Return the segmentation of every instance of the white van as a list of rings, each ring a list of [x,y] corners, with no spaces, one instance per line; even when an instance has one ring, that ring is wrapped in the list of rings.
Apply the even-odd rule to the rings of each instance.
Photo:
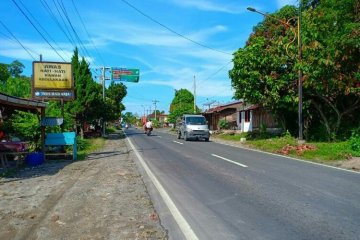
[[[205,141],[209,141],[210,135],[208,126],[205,117],[201,115],[193,115],[187,114],[182,116],[177,126],[177,129],[178,139],[183,138],[186,142],[190,139],[204,139]]]

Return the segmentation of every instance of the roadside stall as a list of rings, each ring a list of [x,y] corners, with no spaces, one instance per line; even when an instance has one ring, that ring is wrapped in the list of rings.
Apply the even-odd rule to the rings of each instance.
[[[12,96],[2,93],[0,93],[0,123],[2,123],[16,110],[33,113],[39,115],[40,115],[42,119],[45,115],[45,108],[49,105],[45,102],[20,98]],[[16,139],[0,139],[0,151],[1,167],[4,168],[8,167],[8,156],[12,155],[15,156],[27,155],[28,153],[25,148],[24,143]],[[45,129],[43,126],[41,129],[41,145],[43,150],[44,143]],[[0,134],[2,138],[6,138],[6,133],[1,132]]]

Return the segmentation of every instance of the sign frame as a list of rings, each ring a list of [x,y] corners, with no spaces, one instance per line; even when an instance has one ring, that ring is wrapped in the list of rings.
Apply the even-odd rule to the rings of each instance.
[[[112,69],[111,67],[111,80],[114,81],[135,82],[133,83],[135,83],[139,82],[140,78],[140,69],[130,68],[117,68],[113,67]]]
[[[70,101],[75,99],[74,89],[74,85],[73,68],[70,62],[33,61],[32,65],[33,69],[32,82],[32,98],[40,100],[53,100]],[[38,87],[40,80],[40,76],[45,80],[50,82],[53,86],[47,87],[48,86]]]

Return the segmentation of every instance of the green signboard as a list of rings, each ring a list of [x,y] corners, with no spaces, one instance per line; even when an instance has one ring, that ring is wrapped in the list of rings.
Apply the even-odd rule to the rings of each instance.
[[[134,82],[138,82],[139,80],[140,69],[135,69],[117,68],[112,68],[111,71],[111,80],[118,81]]]

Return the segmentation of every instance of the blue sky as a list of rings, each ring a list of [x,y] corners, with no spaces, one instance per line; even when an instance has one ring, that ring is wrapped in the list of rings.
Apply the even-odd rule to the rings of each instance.
[[[25,65],[24,75],[30,76],[32,71],[32,61],[39,60],[39,54],[43,55],[43,61],[70,61],[75,45],[79,46],[80,55],[85,57],[89,63],[94,76],[100,75],[102,66],[111,67],[140,68],[140,83],[126,83],[128,94],[123,102],[127,111],[140,115],[155,108],[153,101],[157,101],[157,109],[168,113],[170,104],[174,96],[174,90],[184,88],[193,92],[194,75],[196,80],[196,100],[198,107],[203,108],[205,103],[214,102],[222,104],[232,101],[233,93],[228,73],[232,66],[232,54],[239,48],[243,47],[254,26],[263,19],[261,15],[245,10],[250,6],[264,12],[272,13],[287,4],[297,4],[297,0],[106,0],[0,0],[0,63],[10,63],[17,59]],[[18,8],[17,4],[36,27],[31,24]],[[26,52],[17,40],[28,50]],[[69,20],[75,31],[70,28]],[[76,38],[74,31],[76,32],[80,41]]]

